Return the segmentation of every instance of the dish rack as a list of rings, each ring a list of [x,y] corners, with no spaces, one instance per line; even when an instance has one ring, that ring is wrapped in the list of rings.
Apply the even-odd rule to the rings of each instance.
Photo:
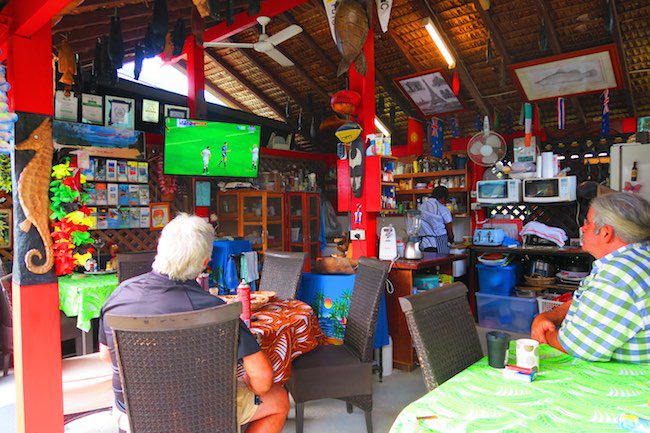
[[[549,299],[546,299],[542,297],[538,297],[537,299],[539,312],[540,314],[544,312],[549,311],[553,309],[558,306],[563,304],[563,302]]]

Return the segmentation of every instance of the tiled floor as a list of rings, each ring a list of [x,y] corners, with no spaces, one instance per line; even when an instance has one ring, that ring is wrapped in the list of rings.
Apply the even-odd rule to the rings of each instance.
[[[409,374],[395,370],[393,374],[384,378],[384,383],[375,382],[374,393],[373,425],[375,433],[387,433],[394,420],[402,408],[425,393],[425,388],[420,371],[418,368]],[[347,414],[344,402],[337,400],[322,400],[317,402],[307,403],[305,409],[305,424],[304,429],[306,433],[329,433],[333,432],[362,433],[366,432],[364,414],[359,410],[355,410],[353,414]],[[15,389],[13,375],[4,378],[0,377],[0,433],[15,433]],[[118,433],[108,413],[99,413],[73,422],[66,426],[65,432],[74,433]],[[293,407],[282,433],[291,433],[295,432],[294,414]]]

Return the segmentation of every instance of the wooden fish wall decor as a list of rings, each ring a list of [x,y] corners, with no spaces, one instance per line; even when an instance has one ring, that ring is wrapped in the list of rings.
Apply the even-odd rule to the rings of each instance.
[[[65,84],[68,89],[74,84],[74,76],[76,73],[76,67],[75,56],[68,41],[64,40],[58,48],[58,72],[62,74],[62,76],[58,82]]]
[[[109,29],[108,50],[109,55],[113,68],[120,69],[123,65],[124,47],[121,24],[116,8],[114,16],[111,16]]]
[[[191,31],[195,38],[197,44],[202,45],[204,41],[203,38],[205,27],[203,19],[197,7],[193,8],[192,9],[190,27],[191,25]]]
[[[208,0],[192,0],[193,4],[194,4],[196,9],[202,18],[204,18],[210,15],[210,9],[208,4]]]
[[[144,48],[140,42],[135,43],[135,48],[134,75],[134,79],[138,80],[142,70],[143,62],[145,57]]]
[[[361,198],[363,191],[364,168],[365,156],[365,147],[363,139],[359,136],[351,143],[350,150],[349,164],[350,174],[350,179],[352,192],[355,198]]]
[[[185,24],[183,19],[179,18],[176,22],[171,36],[171,40],[173,47],[173,56],[179,56],[182,54],[186,36]]]
[[[336,12],[334,18],[334,27],[336,36],[337,48],[342,57],[336,76],[340,76],[346,72],[353,62],[358,73],[365,76],[367,69],[367,64],[363,49],[368,33],[370,16],[366,8],[361,4],[355,0],[341,0],[336,8]]]
[[[169,17],[168,14],[167,4],[167,0],[154,0],[152,20],[152,26],[153,34],[159,39],[164,39],[167,34],[169,29],[168,22]]]

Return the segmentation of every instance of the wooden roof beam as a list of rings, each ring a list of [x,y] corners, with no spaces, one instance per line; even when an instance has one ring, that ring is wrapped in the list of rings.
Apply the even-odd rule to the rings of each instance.
[[[536,6],[546,25],[548,34],[549,44],[554,55],[563,53],[559,40],[556,29],[553,23],[546,0],[536,0]],[[586,123],[586,117],[583,109],[578,97],[576,96],[569,97],[571,104],[575,109],[578,120],[582,123]]]
[[[635,101],[630,82],[627,57],[622,44],[622,35],[619,23],[618,14],[616,4],[616,0],[610,0],[610,8],[613,19],[614,26],[613,31],[614,40],[621,59],[621,67],[622,67],[625,96],[629,114],[633,117],[637,117],[637,110]]]
[[[489,11],[483,9],[479,0],[473,0],[474,7],[478,12],[483,22],[489,31],[489,35],[494,42],[497,49],[501,55],[506,65],[507,64],[512,64],[512,58],[508,52],[501,33],[497,26],[492,19]]]
[[[460,78],[467,88],[469,92],[474,99],[476,104],[483,114],[487,115],[491,113],[489,107],[483,98],[466,65],[460,57],[456,48],[451,39],[447,36],[448,32],[446,24],[435,14],[427,0],[415,0],[415,4],[423,16],[431,18],[437,28],[449,51],[455,59],[458,72]]]

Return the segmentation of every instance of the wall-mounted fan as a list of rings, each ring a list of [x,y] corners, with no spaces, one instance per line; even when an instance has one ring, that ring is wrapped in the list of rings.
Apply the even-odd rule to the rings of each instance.
[[[256,19],[262,28],[262,32],[259,37],[258,42],[254,43],[218,42],[205,42],[203,47],[226,48],[244,48],[253,49],[258,52],[265,54],[274,60],[282,66],[287,67],[292,66],[295,64],[278,50],[274,47],[297,35],[304,30],[298,25],[291,25],[273,35],[266,34],[266,27],[269,23],[271,19],[265,16],[261,16]]]
[[[482,166],[491,166],[505,157],[507,149],[505,139],[499,134],[490,130],[490,128],[488,116],[485,116],[482,131],[474,135],[469,141],[467,149],[470,159],[475,163]]]

